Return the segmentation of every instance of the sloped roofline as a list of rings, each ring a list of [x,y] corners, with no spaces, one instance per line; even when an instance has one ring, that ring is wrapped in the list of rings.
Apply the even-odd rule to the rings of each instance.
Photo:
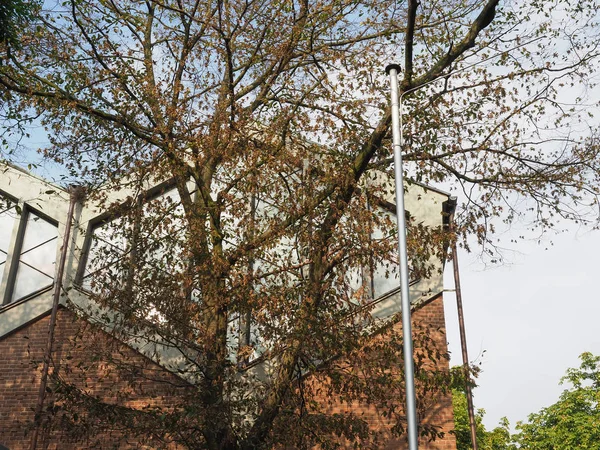
[[[40,176],[35,174],[28,170],[18,165],[4,159],[0,159],[0,166],[5,166],[12,169],[22,173],[25,175],[32,177],[45,184],[47,184],[68,194],[68,188],[64,187],[60,185],[50,181]]]

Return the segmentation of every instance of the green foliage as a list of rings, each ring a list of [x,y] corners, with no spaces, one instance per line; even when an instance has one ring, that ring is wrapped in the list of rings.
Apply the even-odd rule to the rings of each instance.
[[[527,423],[521,423],[517,424],[518,433],[516,439],[521,448],[533,450],[558,450],[597,449],[600,441],[600,356],[595,356],[587,352],[580,355],[581,363],[580,368],[570,368],[561,380],[561,384],[567,383],[573,386],[561,394],[558,402],[536,413],[530,415]]]
[[[502,418],[499,426],[488,432],[483,423],[483,418],[485,414],[485,409],[477,409],[475,413],[478,448],[481,450],[513,450],[517,448],[512,442],[512,438],[510,432],[508,419]],[[453,389],[453,402],[455,425],[454,433],[457,440],[457,450],[472,450],[469,419],[468,416],[466,395],[463,390]]]
[[[485,411],[479,408],[476,412],[477,437],[480,450],[513,450],[517,449],[536,450],[560,450],[597,449],[600,439],[600,357],[587,352],[580,355],[581,363],[580,368],[569,368],[559,384],[568,384],[572,386],[563,392],[556,403],[528,416],[528,422],[518,422],[516,427],[519,432],[511,436],[509,420],[502,417],[499,426],[488,432],[482,422]],[[455,421],[455,433],[457,440],[457,450],[472,450],[466,396],[458,383],[454,383],[453,392],[453,402]],[[454,374],[459,373],[459,369],[453,368]]]
[[[516,450],[518,447],[514,444],[514,439],[510,432],[510,425],[507,417],[502,417],[499,425],[489,432],[487,432],[484,440],[480,448],[483,450]]]
[[[454,432],[457,442],[457,450],[471,450],[472,448],[470,425],[468,413],[464,372],[461,366],[456,366],[451,369],[453,400],[453,404],[455,424]],[[512,443],[512,439],[509,428],[509,422],[507,418],[502,418],[499,426],[488,432],[483,423],[483,418],[485,414],[485,409],[477,409],[475,412],[476,432],[478,448],[482,450],[513,450],[517,447]],[[474,381],[478,376],[481,369],[477,366],[470,366],[470,380],[471,390],[478,386]]]
[[[471,440],[469,419],[468,414],[466,394],[462,390],[453,389],[453,403],[455,426],[454,433],[457,440],[457,450],[466,450],[471,449]],[[479,409],[476,414],[477,434],[478,442],[482,442],[485,436],[486,432],[485,428],[482,422],[484,411]]]
[[[23,0],[2,0],[0,3],[0,43],[4,43],[12,45],[18,45],[19,41],[18,31],[26,21],[30,20],[37,3],[35,2]]]

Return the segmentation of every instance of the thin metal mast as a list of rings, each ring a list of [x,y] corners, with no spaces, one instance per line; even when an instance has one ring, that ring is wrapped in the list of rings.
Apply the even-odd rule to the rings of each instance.
[[[398,93],[398,74],[400,70],[400,66],[396,64],[389,64],[384,71],[390,76],[391,94],[391,106],[393,141],[396,203],[396,211],[399,257],[403,337],[404,362],[406,393],[406,414],[407,418],[409,450],[418,450],[418,434],[416,410],[416,399],[414,379],[413,345],[411,323],[411,308],[409,294],[408,260],[407,255],[403,173],[401,152],[403,144],[400,121],[401,117]]]
[[[465,383],[465,387],[467,402],[467,407],[469,419],[472,445],[473,450],[478,450],[476,430],[476,425],[471,385],[471,380],[469,366],[469,361],[467,349],[467,343],[462,302],[461,287],[459,272],[456,239],[454,239],[452,245],[452,256],[455,290],[461,344],[461,348],[463,363],[463,371]],[[454,215],[452,215],[450,221],[452,232],[455,232]]]

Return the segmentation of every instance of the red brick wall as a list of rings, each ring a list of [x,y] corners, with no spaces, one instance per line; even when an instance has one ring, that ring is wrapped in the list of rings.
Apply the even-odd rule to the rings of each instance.
[[[180,399],[189,386],[145,357],[80,319],[66,309],[60,309],[58,316],[53,359],[59,375],[66,383],[72,383],[100,401],[143,410],[149,406],[172,407]],[[0,442],[13,450],[30,448],[31,429],[38,393],[43,356],[46,345],[49,316],[46,316],[11,334],[0,339]],[[143,435],[130,435],[126,423],[101,423],[79,419],[80,428],[65,427],[65,417],[51,393],[46,398],[45,407],[55,405],[54,414],[43,421],[38,448],[63,449],[98,448],[169,448],[169,436],[157,430],[148,429]],[[447,352],[443,306],[441,296],[413,313],[413,330],[416,337],[416,355],[425,375],[448,371],[448,361],[443,357]],[[445,433],[444,438],[431,442],[426,439],[421,440],[420,448],[430,450],[456,450],[455,437],[447,432],[454,428],[450,393],[437,390],[424,395],[418,391],[422,423],[433,425]],[[352,412],[384,437],[382,443],[370,448],[407,449],[405,439],[395,440],[390,437],[391,420],[382,414],[390,408],[375,404],[367,405],[358,401],[342,402],[335,400],[329,402],[329,413]],[[390,392],[387,401],[396,406],[396,414],[402,414],[403,392]],[[429,341],[428,356],[418,349],[418,342]],[[382,342],[389,337],[385,333],[373,339],[372,343]],[[400,335],[401,323],[393,325],[393,332]],[[81,416],[85,416],[86,405],[80,405]],[[368,358],[367,351],[358,356]]]
[[[432,442],[423,438],[419,444],[421,449],[434,450],[456,450],[456,440],[454,435],[449,433],[454,427],[454,418],[452,404],[452,395],[449,389],[446,391],[438,392],[432,396],[427,407],[427,412],[426,416],[422,418],[423,421],[440,427],[444,434],[444,438]],[[431,331],[431,336],[439,352],[444,355],[448,354],[445,318],[444,314],[443,299],[441,295],[431,302],[414,312],[412,318],[412,325],[414,329],[424,328]],[[434,362],[437,368],[449,372],[449,360],[446,356]],[[415,352],[419,352],[418,347]]]
[[[169,407],[188,387],[182,380],[161,368],[139,353],[122,344],[65,309],[60,309],[57,318],[55,348],[51,373],[58,367],[58,374],[62,380],[84,389],[93,403],[95,399],[112,404],[141,409],[156,406]],[[35,408],[38,399],[43,357],[48,336],[49,314],[0,340],[0,443],[12,450],[29,449]],[[45,398],[45,409],[53,407],[54,414],[46,414],[39,435],[37,448],[75,449],[88,448],[139,448],[168,446],[169,438],[150,432],[142,436],[129,436],[126,423],[99,422],[92,420],[86,421],[85,412],[77,417],[67,416],[60,409],[61,402],[55,402],[54,394],[50,393]],[[54,390],[58,384],[51,380],[49,386]],[[64,425],[69,418],[71,425]],[[105,359],[99,355],[108,355]]]
[[[419,448],[430,450],[456,450],[455,436],[449,433],[454,427],[451,392],[445,388],[449,371],[443,302],[441,295],[413,313],[412,320],[415,350],[415,359],[421,370],[417,370],[421,377],[428,377],[433,385],[438,384],[438,388],[426,388],[424,383],[417,380],[417,403],[419,424],[430,426],[444,435],[432,441],[428,438],[420,438]],[[317,381],[312,387],[317,401],[331,414],[352,414],[357,418],[368,423],[369,428],[379,433],[379,441],[374,444],[359,444],[363,448],[404,450],[408,448],[406,437],[395,438],[391,431],[398,418],[403,425],[405,400],[403,387],[398,389],[397,381],[391,382],[389,386],[396,386],[397,390],[392,387],[388,393],[374,393],[368,402],[340,400],[345,394],[343,388],[341,394],[330,388],[328,379],[315,377]],[[363,365],[372,363],[367,355],[358,353],[348,365],[361,377],[385,376],[389,372],[393,373],[393,369],[378,372],[368,369],[363,373]],[[401,322],[396,322],[391,329],[386,331],[365,346],[367,352],[378,344],[387,345],[387,340],[401,336]],[[343,448],[354,448],[355,442],[345,441],[342,437]],[[397,346],[401,341],[395,340],[396,349],[391,351],[397,353]],[[397,378],[403,378],[403,372],[397,373]],[[381,346],[374,352],[381,353]],[[349,363],[345,360],[340,365]]]

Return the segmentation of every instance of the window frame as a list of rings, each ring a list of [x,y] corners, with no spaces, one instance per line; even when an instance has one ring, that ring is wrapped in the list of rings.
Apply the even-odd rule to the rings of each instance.
[[[5,295],[9,282],[13,256],[15,252],[16,244],[21,220],[22,212],[19,214],[18,209],[22,210],[22,206],[17,198],[1,190],[0,191],[0,196],[2,200],[6,199],[14,204],[15,211],[19,217],[14,220],[12,224],[12,227],[9,232],[10,233],[8,243],[5,262],[0,266],[3,273],[0,283],[0,290],[3,294],[0,297],[0,308],[10,303],[5,303]],[[5,290],[1,288],[5,286]]]
[[[94,237],[94,230],[105,224],[120,218],[123,214],[114,214],[109,211],[105,211],[92,219],[88,221],[85,234],[82,250],[74,280],[74,287],[85,293],[90,293],[91,291],[83,286],[86,275],[86,269],[90,256],[90,252]],[[131,198],[136,204],[140,206],[155,199],[171,190],[177,191],[176,180],[168,180],[146,190]],[[128,199],[119,203],[119,208],[128,205]],[[188,193],[193,196],[197,189],[192,190]]]
[[[55,286],[56,280],[56,264],[51,284],[30,293],[12,302],[13,293],[16,285],[16,279],[26,230],[29,217],[32,213],[57,228],[57,249],[59,246],[61,237],[59,231],[60,225],[59,221],[53,218],[36,208],[32,207],[29,203],[20,201],[7,193],[0,191],[0,195],[7,198],[15,203],[19,217],[14,223],[9,245],[5,269],[6,280],[3,276],[2,285],[5,287],[3,295],[0,299],[0,308],[26,301],[42,293],[50,290]],[[18,227],[15,234],[15,227]]]

